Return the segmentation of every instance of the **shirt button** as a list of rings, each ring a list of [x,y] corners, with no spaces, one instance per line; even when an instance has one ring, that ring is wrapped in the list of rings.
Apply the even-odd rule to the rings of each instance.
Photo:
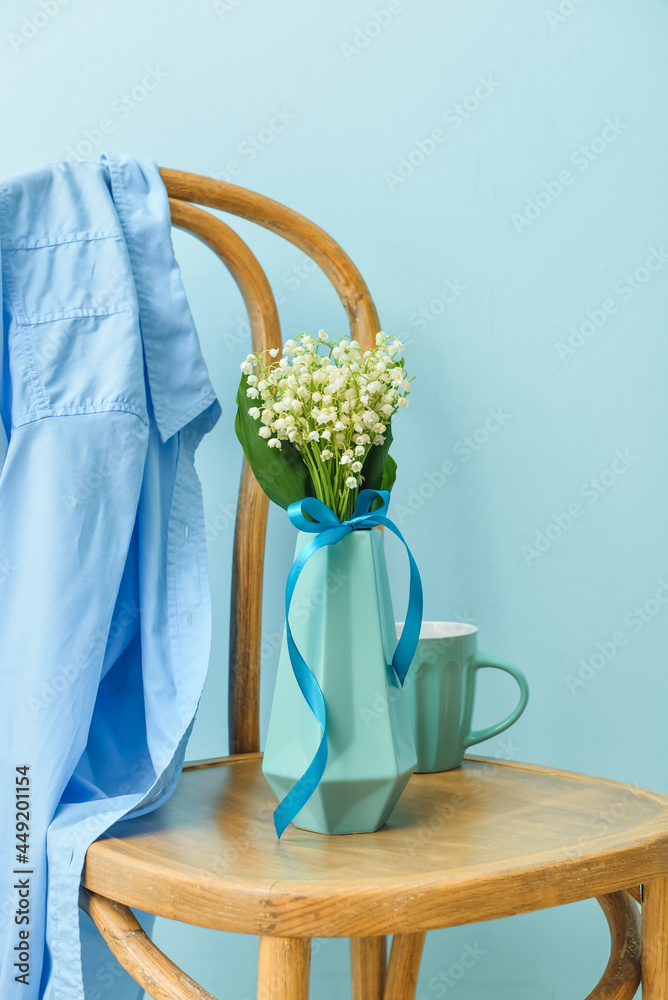
[[[186,523],[184,527],[184,533],[186,540],[189,539],[190,531],[190,527],[188,523]]]

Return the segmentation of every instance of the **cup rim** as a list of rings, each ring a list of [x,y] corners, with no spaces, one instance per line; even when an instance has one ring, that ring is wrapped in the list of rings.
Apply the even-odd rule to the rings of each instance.
[[[420,640],[427,639],[433,640],[459,638],[476,634],[478,630],[476,626],[467,623],[457,622],[422,621],[420,631]],[[405,622],[395,622],[395,627],[398,638]]]

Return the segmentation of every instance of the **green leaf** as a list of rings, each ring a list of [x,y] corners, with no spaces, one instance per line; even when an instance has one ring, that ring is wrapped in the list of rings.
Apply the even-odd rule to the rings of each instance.
[[[281,449],[269,449],[266,440],[259,436],[260,423],[249,415],[250,408],[256,405],[256,401],[249,398],[246,391],[248,387],[247,376],[243,374],[237,394],[237,413],[235,421],[235,430],[245,455],[260,486],[270,500],[285,509],[293,502],[314,494],[308,469],[296,448],[289,441],[283,441]]]
[[[387,426],[384,444],[379,446],[372,445],[368,453],[362,469],[363,481],[362,488],[367,488],[391,491],[396,478],[397,464],[389,453],[389,449],[392,443],[392,435],[391,426]],[[371,505],[371,511],[382,505],[379,497]]]
[[[391,491],[396,479],[397,465],[395,461],[388,452],[384,468],[381,489],[384,490]]]
[[[383,487],[385,467],[392,438],[391,427],[388,425],[385,435],[385,442],[381,445],[372,445],[367,454],[362,470],[363,481],[362,488],[378,489],[391,487]],[[394,483],[394,476],[390,481]]]

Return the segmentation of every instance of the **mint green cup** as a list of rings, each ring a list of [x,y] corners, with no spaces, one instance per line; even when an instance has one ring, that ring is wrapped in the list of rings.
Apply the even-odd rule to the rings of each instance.
[[[477,627],[457,622],[423,622],[417,649],[404,684],[405,699],[413,732],[417,756],[416,772],[435,772],[453,769],[459,766],[467,749],[504,731],[516,722],[526,708],[529,692],[527,680],[521,670],[507,661],[477,651]],[[478,672],[484,668],[501,669],[515,678],[520,690],[519,701],[514,710],[498,723],[479,730],[471,729]],[[403,626],[400,622],[396,627],[399,635]]]

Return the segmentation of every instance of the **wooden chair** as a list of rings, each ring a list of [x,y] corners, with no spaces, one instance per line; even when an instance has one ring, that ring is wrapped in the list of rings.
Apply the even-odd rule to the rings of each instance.
[[[597,897],[609,922],[612,946],[608,966],[587,1000],[625,1000],[636,992],[642,972],[644,1000],[668,1000],[668,796],[609,781],[537,766],[468,757],[454,772],[414,775],[386,827],[374,834],[327,837],[290,827],[279,844],[271,820],[276,802],[260,771],[258,709],[263,551],[268,502],[244,464],[233,555],[229,685],[231,757],[187,765],[173,797],[156,812],[118,824],[89,848],[80,899],[120,963],[157,1000],[214,1000],[163,955],[143,933],[129,906],[199,926],[260,936],[258,997],[262,1000],[307,1000],[311,937],[350,937],[354,1000],[413,1000],[425,932],[431,929],[487,920]],[[380,326],[369,291],[354,265],[335,242],[315,225],[282,205],[244,189],[196,175],[166,169],[161,172],[169,193],[173,224],[191,232],[213,248],[235,278],[248,309],[254,351],[281,345],[278,315],[268,280],[252,253],[230,227],[191,202],[239,215],[278,233],[312,257],[330,279],[347,310],[352,334],[364,347],[371,345]],[[394,934],[390,958],[386,963],[386,936]],[[642,929],[637,905],[642,899]]]

